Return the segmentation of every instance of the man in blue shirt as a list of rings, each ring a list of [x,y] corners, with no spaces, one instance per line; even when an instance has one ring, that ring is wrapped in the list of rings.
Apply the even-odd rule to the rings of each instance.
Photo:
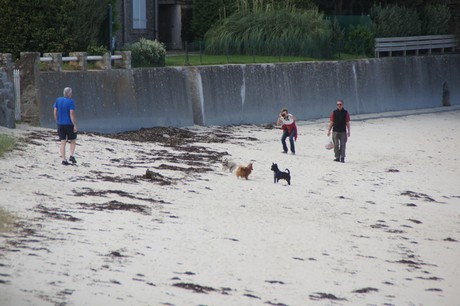
[[[70,87],[66,87],[63,92],[64,96],[56,99],[54,106],[54,117],[57,123],[58,133],[60,141],[60,153],[62,160],[62,165],[70,165],[66,158],[66,145],[68,139],[70,142],[70,154],[69,161],[75,164],[76,160],[74,156],[76,145],[77,131],[78,131],[76,123],[75,110],[75,102],[71,99],[72,95],[72,90]]]

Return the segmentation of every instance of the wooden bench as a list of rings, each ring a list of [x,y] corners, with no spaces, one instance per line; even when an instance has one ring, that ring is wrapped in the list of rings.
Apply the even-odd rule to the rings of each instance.
[[[389,56],[393,56],[393,52],[401,52],[405,56],[407,55],[407,51],[415,51],[415,55],[418,55],[421,50],[427,51],[429,55],[432,54],[432,50],[440,50],[443,54],[446,49],[450,49],[453,53],[458,44],[455,35],[431,35],[427,36],[396,37],[382,38],[375,38],[375,57],[379,57],[381,52],[386,52]]]

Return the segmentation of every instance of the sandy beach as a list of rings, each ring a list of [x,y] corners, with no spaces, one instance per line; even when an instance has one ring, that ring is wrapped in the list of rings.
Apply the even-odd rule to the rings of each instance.
[[[84,132],[78,136],[75,167],[60,165],[59,144],[55,130],[20,125],[14,130],[0,128],[0,132],[23,139],[18,148],[0,160],[0,207],[18,217],[12,231],[0,232],[0,305],[378,305],[460,305],[460,154],[460,106],[446,108],[353,116],[345,164],[334,162],[333,152],[325,149],[328,119],[298,122],[297,155],[282,154],[281,132],[272,125],[256,125],[152,129],[108,136]],[[240,164],[254,163],[254,170],[248,180],[238,179],[235,174],[222,170],[221,161],[224,156]],[[282,170],[289,168],[292,178],[291,186],[283,180],[275,184],[270,166],[274,161]]]

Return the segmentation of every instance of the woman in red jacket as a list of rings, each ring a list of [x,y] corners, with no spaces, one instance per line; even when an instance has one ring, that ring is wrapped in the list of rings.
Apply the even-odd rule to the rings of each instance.
[[[295,154],[295,148],[294,141],[297,140],[297,136],[296,117],[288,112],[288,108],[283,108],[279,116],[277,122],[277,126],[282,124],[281,128],[283,132],[281,140],[283,147],[283,152],[287,154],[288,150],[286,143],[286,138],[289,137],[291,154]]]

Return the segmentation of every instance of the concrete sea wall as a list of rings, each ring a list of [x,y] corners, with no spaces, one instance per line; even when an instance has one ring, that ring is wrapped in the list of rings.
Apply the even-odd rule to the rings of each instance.
[[[460,54],[447,55],[399,57],[349,61],[339,61],[254,65],[229,65],[171,68],[134,69],[76,72],[41,72],[39,76],[39,96],[40,126],[55,127],[52,111],[54,100],[61,95],[64,87],[69,86],[73,88],[73,97],[77,105],[77,118],[80,131],[115,132],[158,126],[224,125],[239,124],[258,124],[274,122],[280,109],[285,106],[301,120],[328,117],[338,99],[343,99],[350,114],[357,114],[428,108],[441,106],[446,97],[452,105],[460,105]]]

